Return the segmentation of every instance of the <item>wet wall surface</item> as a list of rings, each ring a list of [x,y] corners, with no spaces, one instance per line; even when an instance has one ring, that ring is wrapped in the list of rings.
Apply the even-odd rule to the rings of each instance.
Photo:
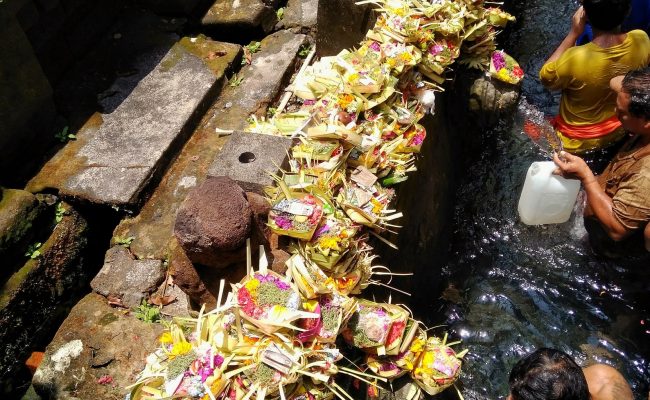
[[[503,121],[502,125],[480,137],[482,150],[474,154],[463,154],[469,166],[457,192],[454,216],[454,231],[450,248],[450,260],[443,269],[441,279],[447,288],[443,293],[443,300],[422,311],[431,326],[446,322],[454,336],[464,339],[462,347],[470,349],[462,375],[462,392],[466,399],[503,399],[508,393],[507,379],[510,369],[518,359],[539,347],[553,347],[568,352],[582,366],[602,361],[619,369],[631,384],[637,399],[647,399],[650,382],[650,326],[648,292],[650,272],[632,268],[623,263],[599,258],[590,249],[581,216],[576,211],[567,223],[542,227],[526,226],[518,220],[516,208],[527,168],[533,162],[547,159],[511,121]],[[502,42],[508,52],[516,57],[527,72],[521,93],[529,102],[549,115],[555,113],[560,95],[543,90],[537,78],[537,71],[567,32],[577,1],[529,0],[516,4],[519,21]]]

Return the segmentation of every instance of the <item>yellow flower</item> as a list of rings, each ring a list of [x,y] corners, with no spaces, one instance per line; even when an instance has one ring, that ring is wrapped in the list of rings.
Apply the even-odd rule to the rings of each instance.
[[[173,339],[171,333],[169,332],[164,332],[161,336],[159,340],[161,344],[169,344],[173,343]]]
[[[348,76],[348,82],[351,83],[356,83],[359,79],[359,74],[357,73],[353,73]]]
[[[334,237],[330,236],[331,237],[325,237],[319,240],[319,247],[323,249],[331,249],[336,251],[340,251],[339,242],[340,239],[338,237]]]
[[[248,291],[251,295],[251,297],[255,297],[258,288],[260,284],[260,282],[256,279],[250,279],[244,286]]]
[[[178,342],[173,345],[171,350],[170,355],[175,356],[176,356],[188,353],[192,348],[191,344],[187,342]]]
[[[338,102],[341,108],[343,109],[347,109],[347,108],[354,99],[353,95],[347,94],[340,94],[338,97]]]
[[[400,54],[400,58],[404,63],[408,64],[412,63],[413,59],[413,57],[410,53],[406,52],[404,52]]]

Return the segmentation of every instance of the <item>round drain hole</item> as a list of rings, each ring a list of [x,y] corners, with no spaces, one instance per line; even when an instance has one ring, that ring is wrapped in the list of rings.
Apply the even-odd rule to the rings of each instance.
[[[238,158],[241,163],[250,163],[256,160],[256,157],[254,153],[250,152],[245,152],[241,154],[240,154],[239,158]]]

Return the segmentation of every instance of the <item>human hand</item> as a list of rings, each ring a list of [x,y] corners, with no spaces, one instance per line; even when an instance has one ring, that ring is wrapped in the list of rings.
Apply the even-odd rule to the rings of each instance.
[[[558,167],[554,172],[554,174],[562,176],[566,178],[576,178],[584,182],[588,178],[593,175],[589,167],[583,159],[579,157],[563,151],[558,154],[554,153],[553,157],[554,161]]]
[[[587,16],[582,5],[581,5],[574,14],[572,18],[572,25],[571,30],[574,34],[578,36],[582,34],[585,28]]]

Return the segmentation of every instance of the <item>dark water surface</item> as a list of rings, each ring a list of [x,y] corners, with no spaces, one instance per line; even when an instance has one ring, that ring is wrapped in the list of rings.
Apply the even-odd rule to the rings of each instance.
[[[650,273],[640,274],[619,263],[597,258],[588,247],[582,219],[578,212],[565,224],[531,228],[519,222],[516,209],[526,171],[531,162],[546,158],[521,131],[521,126],[506,123],[483,137],[484,151],[471,162],[468,173],[458,190],[454,221],[455,225],[449,263],[443,270],[442,278],[449,286],[444,295],[444,304],[431,312],[431,323],[439,322],[442,312],[454,336],[463,338],[463,347],[470,350],[463,372],[463,394],[466,399],[498,399],[508,395],[507,376],[514,363],[524,355],[541,346],[558,348],[572,355],[582,366],[597,362],[604,362],[618,368],[632,385],[637,399],[647,399],[650,382],[650,344],[649,293],[643,289],[643,282],[650,282]],[[518,59],[528,74],[523,87],[523,94],[529,102],[549,114],[555,113],[559,96],[545,91],[536,78],[537,71],[567,32],[576,2],[556,0],[528,0],[519,5],[520,18],[517,25],[507,38],[506,50]]]

